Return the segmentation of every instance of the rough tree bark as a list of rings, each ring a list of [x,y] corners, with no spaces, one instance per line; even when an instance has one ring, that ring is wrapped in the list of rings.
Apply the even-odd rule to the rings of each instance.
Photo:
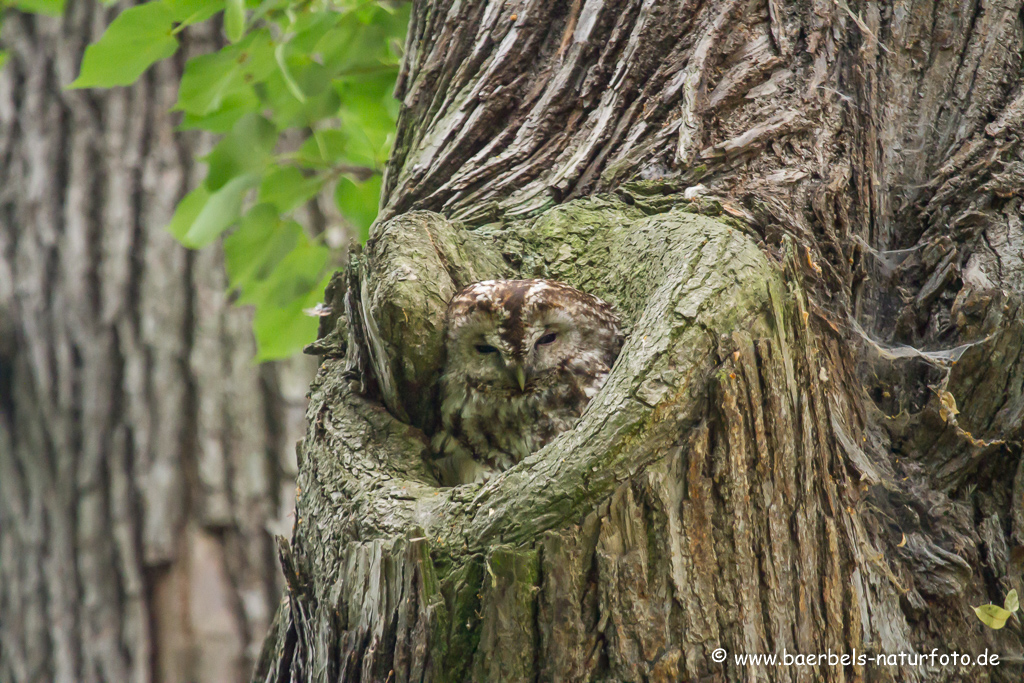
[[[2,40],[12,57],[0,74],[0,679],[6,683],[53,682],[203,681],[221,683],[246,679],[279,598],[281,582],[272,533],[288,526],[294,495],[294,441],[301,433],[304,392],[312,369],[275,364],[252,368],[253,347],[249,316],[226,300],[221,256],[214,251],[189,253],[163,231],[177,200],[201,178],[202,168],[193,161],[210,141],[174,132],[173,105],[184,59],[159,64],[134,87],[101,92],[68,91],[86,43],[97,38],[116,11],[91,0],[71,1],[62,20],[7,13]],[[217,40],[214,30],[186,35],[188,52],[209,51]]]
[[[327,292],[338,313],[312,350],[324,357],[310,396],[293,539],[279,545],[288,588],[255,673],[254,681],[827,681],[1019,680],[1024,637],[1017,621],[999,632],[982,627],[970,608],[1023,588],[1024,494],[1021,441],[1024,418],[1024,236],[1021,229],[1024,24],[1019,0],[802,1],[502,0],[416,2],[398,94],[404,104],[378,223],[365,250]],[[510,275],[561,278],[616,303],[629,324],[629,338],[607,384],[575,429],[486,485],[439,488],[424,463],[435,422],[429,397],[441,363],[441,311],[453,291],[478,278]],[[891,664],[745,667],[731,659],[738,653],[850,653],[897,655]],[[933,651],[941,654],[998,652],[1001,667],[910,664],[898,654]]]

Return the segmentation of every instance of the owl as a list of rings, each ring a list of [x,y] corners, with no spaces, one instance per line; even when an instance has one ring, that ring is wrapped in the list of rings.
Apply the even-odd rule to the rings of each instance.
[[[471,284],[453,297],[446,311],[446,362],[440,381],[441,429],[432,441],[440,481],[447,486],[486,480],[495,472],[507,469],[575,425],[585,407],[603,385],[624,341],[619,318],[608,303],[560,282],[537,280],[492,280]]]

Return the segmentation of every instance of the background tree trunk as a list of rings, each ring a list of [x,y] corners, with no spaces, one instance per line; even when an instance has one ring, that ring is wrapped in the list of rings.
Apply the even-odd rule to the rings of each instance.
[[[160,63],[134,87],[102,91],[69,91],[86,43],[97,38],[116,11],[91,0],[72,0],[62,20],[7,13],[2,39],[12,58],[0,75],[0,680],[14,682],[238,681],[250,676],[253,660],[278,600],[281,581],[271,534],[289,528],[294,496],[294,441],[298,437],[310,368],[301,363],[252,366],[253,346],[249,316],[227,300],[221,257],[214,249],[188,253],[163,231],[178,199],[202,177],[194,160],[209,141],[175,132],[171,113],[184,58]],[[186,53],[211,49],[219,38],[212,27],[186,36]]]
[[[686,0],[485,1],[423,0],[415,5],[398,94],[404,105],[385,183],[382,217],[364,253],[328,291],[343,315],[318,346],[326,358],[314,383],[300,463],[297,531],[280,549],[289,587],[253,679],[260,681],[1019,680],[1023,639],[1019,621],[998,632],[981,626],[971,608],[1020,589],[1024,534],[1024,349],[1021,125],[1024,121],[1022,2],[908,0],[904,2]],[[632,327],[609,382],[575,429],[487,485],[439,489],[424,463],[432,417],[418,400],[441,365],[441,311],[450,293],[475,278],[510,274],[559,277],[614,301]],[[737,664],[733,653],[896,655],[896,660],[769,667]],[[1002,666],[906,662],[898,653],[998,653]]]

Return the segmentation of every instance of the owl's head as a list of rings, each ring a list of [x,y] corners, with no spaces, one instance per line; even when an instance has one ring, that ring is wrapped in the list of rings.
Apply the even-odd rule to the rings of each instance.
[[[561,371],[573,371],[577,364],[590,365],[589,361],[600,360],[609,368],[623,343],[619,320],[610,305],[595,297],[558,282],[537,279],[484,281],[466,287],[453,298],[447,310],[447,368],[456,370],[468,381],[477,385],[524,393],[536,390]]]

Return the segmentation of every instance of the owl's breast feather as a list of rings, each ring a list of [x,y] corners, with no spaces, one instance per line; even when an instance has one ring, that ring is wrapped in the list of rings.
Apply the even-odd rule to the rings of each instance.
[[[517,387],[475,382],[464,376],[447,375],[442,378],[442,433],[435,438],[435,453],[446,461],[456,480],[447,483],[466,483],[485,480],[494,472],[508,469],[551,441],[561,433],[573,428],[587,405],[605,383],[610,369],[598,354],[584,352],[558,370],[530,380],[523,392]]]

